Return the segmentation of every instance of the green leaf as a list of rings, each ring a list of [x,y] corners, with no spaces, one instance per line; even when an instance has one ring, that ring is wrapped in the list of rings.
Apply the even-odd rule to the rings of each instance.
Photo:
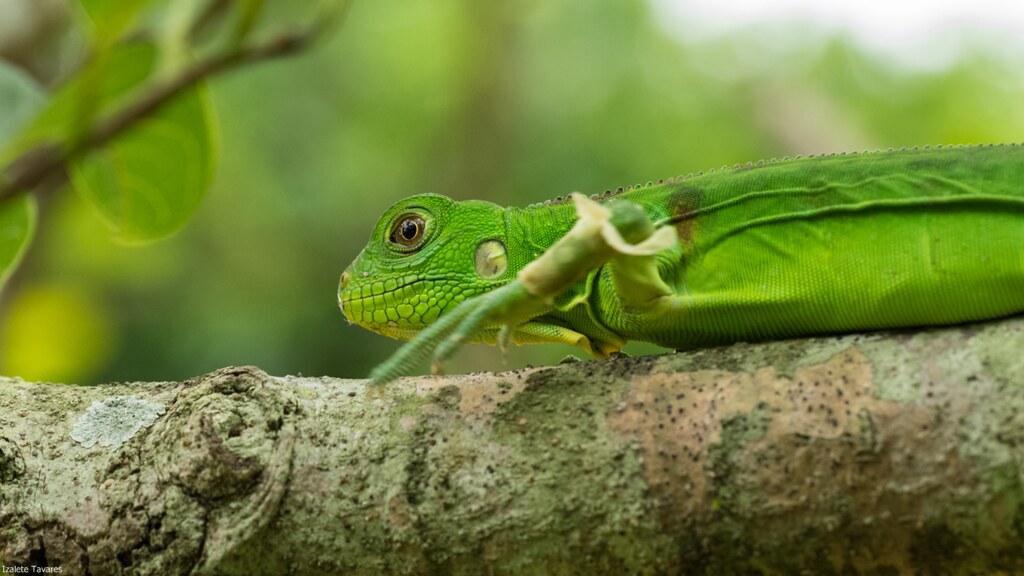
[[[22,195],[0,202],[0,288],[5,283],[16,267],[30,243],[34,232],[36,217],[36,205],[33,197],[26,195]]]
[[[14,67],[0,61],[0,144],[7,142],[26,124],[27,124],[42,106],[45,98],[42,92],[30,78]],[[17,265],[31,241],[34,230],[36,215],[34,198],[22,195],[6,200],[0,200],[0,288],[4,284]]]
[[[81,131],[88,127],[95,116],[111,112],[149,78],[154,67],[155,50],[152,45],[144,43],[127,43],[119,45],[112,51],[104,52],[103,57],[94,59],[86,69],[61,89],[35,118],[5,146],[0,147],[0,165],[5,165],[32,147],[44,142],[69,143],[81,136]]]
[[[243,0],[239,3],[240,9],[238,22],[234,32],[234,43],[242,43],[253,29],[260,16],[263,9],[264,0]]]
[[[0,59],[0,145],[4,144],[35,116],[45,101],[45,95],[35,82],[20,70]]]
[[[140,10],[148,4],[150,0],[82,0],[81,3],[86,12],[95,25],[96,31],[95,35],[98,42],[105,44],[113,43],[131,26]]]
[[[189,61],[189,35],[200,6],[198,0],[176,0],[167,6],[160,29],[159,38],[161,60],[158,73],[162,77],[167,77],[184,67]]]
[[[94,207],[119,238],[127,242],[146,242],[168,236],[181,228],[196,209],[210,182],[214,162],[215,142],[205,88],[201,85],[180,95],[100,150],[94,151],[72,163],[71,176],[77,190]],[[157,57],[156,47],[145,43],[118,44],[88,72],[89,80],[72,82],[55,97],[49,106],[0,153],[0,164],[6,164],[31,147],[43,141],[66,142],[75,138],[83,127],[83,119],[108,116],[129,98],[138,96],[138,88],[151,78]]]
[[[79,194],[91,204],[121,240],[131,243],[150,242],[167,236],[180,229],[194,212],[208,187],[212,174],[215,152],[215,139],[212,132],[209,105],[204,86],[200,85],[183,93],[103,148],[92,152],[72,163],[72,180]],[[107,72],[111,82],[116,84],[121,72],[137,76],[139,61],[125,60],[127,70],[111,65]],[[149,67],[153,65],[155,50],[150,46]]]

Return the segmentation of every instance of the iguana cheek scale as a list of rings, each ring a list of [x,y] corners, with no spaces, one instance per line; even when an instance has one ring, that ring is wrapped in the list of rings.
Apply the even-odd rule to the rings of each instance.
[[[371,375],[377,383],[395,378],[433,355],[436,368],[465,340],[503,343],[566,342],[601,357],[617,350],[629,340],[643,340],[676,349],[819,334],[958,323],[1002,317],[1024,311],[1024,147],[1017,145],[911,149],[769,161],[672,179],[586,200],[584,196],[519,209],[477,201],[456,202],[433,193],[415,196],[391,206],[378,223],[368,245],[342,276],[338,300],[349,321],[394,338],[414,339]]]

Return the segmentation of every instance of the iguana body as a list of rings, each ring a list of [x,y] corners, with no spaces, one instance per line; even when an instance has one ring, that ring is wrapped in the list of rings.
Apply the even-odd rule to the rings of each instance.
[[[614,224],[633,243],[648,237],[656,227],[672,227],[677,238],[651,255],[628,255],[609,248],[576,249],[597,233],[580,232],[562,244],[565,256],[534,268],[565,277],[548,289],[527,283],[527,294],[498,295],[440,353],[446,356],[463,336],[493,342],[501,325],[508,325],[513,341],[570,341],[602,357],[634,339],[680,349],[734,342],[864,330],[955,323],[999,317],[1024,311],[1024,146],[1003,145],[903,150],[772,161],[675,179],[618,193],[606,206],[638,206],[650,221]],[[577,206],[567,201],[518,209],[479,202],[455,202],[440,196],[422,195],[397,203],[383,216],[368,247],[344,275],[339,297],[346,317],[364,327],[396,337],[413,337],[439,316],[450,314],[461,300],[511,284],[521,270],[565,236],[577,222]],[[395,251],[395,227],[411,214],[422,218],[421,243],[409,252]],[[508,267],[491,279],[495,266],[481,273],[480,252],[497,254],[497,245],[478,249],[486,240],[504,243]],[[456,328],[438,329],[422,347],[434,348]]]

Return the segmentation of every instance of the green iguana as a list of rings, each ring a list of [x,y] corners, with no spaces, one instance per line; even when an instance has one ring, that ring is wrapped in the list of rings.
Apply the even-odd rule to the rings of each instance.
[[[370,375],[378,384],[404,374],[433,354],[435,370],[465,340],[506,343],[564,342],[603,358],[635,339],[677,349],[801,336],[977,321],[1024,312],[1024,145],[908,149],[766,161],[687,176],[589,197],[578,195],[524,208],[505,208],[483,201],[456,202],[441,195],[421,194],[392,205],[378,222],[368,245],[341,277],[338,300],[348,320],[381,334],[412,341]]]

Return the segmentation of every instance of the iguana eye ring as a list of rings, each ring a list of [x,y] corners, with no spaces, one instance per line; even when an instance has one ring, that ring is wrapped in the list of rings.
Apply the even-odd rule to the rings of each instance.
[[[388,240],[393,244],[395,244],[405,251],[417,248],[423,238],[426,226],[425,220],[420,216],[413,214],[409,214],[400,218],[393,227]]]

